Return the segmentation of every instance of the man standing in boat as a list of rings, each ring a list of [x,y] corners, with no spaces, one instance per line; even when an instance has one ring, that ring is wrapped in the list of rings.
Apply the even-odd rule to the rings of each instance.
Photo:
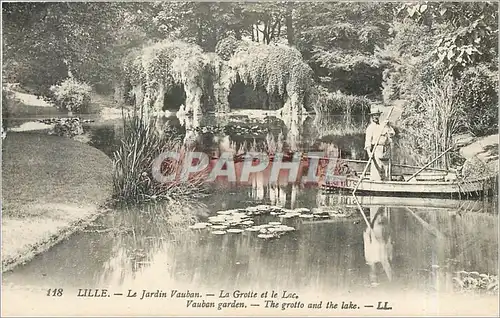
[[[367,151],[369,158],[373,155],[373,158],[370,169],[370,179],[372,180],[379,181],[387,179],[388,175],[388,162],[390,159],[390,149],[392,138],[395,134],[394,129],[390,126],[388,120],[380,124],[380,117],[382,113],[381,107],[377,105],[372,105],[370,112],[371,121],[366,130],[365,145],[365,150]]]

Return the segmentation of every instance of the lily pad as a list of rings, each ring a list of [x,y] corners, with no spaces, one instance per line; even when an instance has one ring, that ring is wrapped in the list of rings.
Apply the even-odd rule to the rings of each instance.
[[[217,211],[217,214],[222,215],[229,215],[233,213],[234,212],[230,210],[227,210],[223,211]]]
[[[252,232],[256,232],[260,231],[260,228],[256,227],[251,227],[247,228],[244,230]]]
[[[211,226],[212,229],[219,230],[223,230],[227,228],[227,226],[223,225],[215,225]]]
[[[274,226],[270,224],[269,224],[262,224],[258,226],[261,228],[269,228]]]
[[[313,217],[316,218],[329,218],[331,217],[327,214],[313,214]]]
[[[241,233],[245,231],[241,229],[236,229],[232,228],[234,229],[228,229],[227,232],[230,233]]]
[[[276,236],[272,234],[260,234],[256,237],[264,239],[268,239],[275,238]]]
[[[303,218],[309,219],[314,217],[313,214],[302,214],[298,217]]]
[[[274,222],[270,222],[267,224],[272,225],[280,225],[283,223],[276,221],[272,221]]]
[[[294,231],[295,229],[296,228],[292,227],[286,225],[282,225],[278,227],[276,227],[278,230],[287,232],[290,231]]]
[[[221,235],[226,234],[226,231],[218,230],[217,231],[213,231],[210,233],[217,235]]]
[[[225,220],[225,218],[224,217],[216,216],[212,216],[207,219],[212,223],[220,222],[224,222]]]
[[[307,208],[297,208],[291,211],[294,211],[292,212],[301,213],[309,213],[311,210]]]
[[[188,227],[191,229],[203,229],[207,227],[207,223],[197,223]]]

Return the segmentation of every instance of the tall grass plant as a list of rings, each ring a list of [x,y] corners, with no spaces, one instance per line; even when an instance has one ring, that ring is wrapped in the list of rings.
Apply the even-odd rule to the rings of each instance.
[[[183,153],[187,151],[180,140],[164,134],[156,128],[154,120],[148,120],[137,114],[124,116],[124,137],[119,148],[114,154],[113,179],[114,195],[117,200],[128,202],[140,202],[161,199],[172,200],[198,194],[203,191],[203,185],[199,176],[195,176],[191,179],[186,181],[178,180],[166,184],[156,181],[153,177],[152,170],[154,161],[161,153],[169,151]],[[174,173],[179,171],[182,160],[171,162],[162,162],[162,172]]]

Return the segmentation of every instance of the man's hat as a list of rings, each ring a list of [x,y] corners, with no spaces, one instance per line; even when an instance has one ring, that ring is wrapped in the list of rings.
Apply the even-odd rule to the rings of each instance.
[[[383,112],[380,106],[378,105],[372,105],[370,111],[370,115],[372,115],[379,114],[379,115],[383,113]]]

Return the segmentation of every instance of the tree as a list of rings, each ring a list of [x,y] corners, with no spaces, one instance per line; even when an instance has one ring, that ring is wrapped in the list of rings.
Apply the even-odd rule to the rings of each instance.
[[[427,25],[429,32],[437,34],[437,40],[433,52],[436,58],[435,63],[441,63],[446,65],[448,71],[456,77],[467,67],[487,62],[491,68],[497,68],[498,46],[498,2],[466,2],[462,3],[452,2],[428,3],[404,4],[398,8],[398,17],[411,19],[422,25]]]
[[[120,18],[119,4],[89,3],[7,3],[3,5],[3,19],[4,37],[3,48],[6,74],[16,74],[16,79],[25,85],[32,86],[41,94],[47,94],[50,86],[70,76],[86,81],[99,82],[109,74],[111,64],[108,59],[113,56],[112,52],[114,40],[114,31]]]
[[[382,78],[382,71],[383,67],[374,56],[375,47],[382,45],[390,36],[389,31],[393,16],[393,3],[344,3],[326,2],[324,3],[295,3],[295,25],[297,46],[313,68],[317,79],[321,84],[332,90],[340,90],[346,93],[361,95],[379,95]]]

